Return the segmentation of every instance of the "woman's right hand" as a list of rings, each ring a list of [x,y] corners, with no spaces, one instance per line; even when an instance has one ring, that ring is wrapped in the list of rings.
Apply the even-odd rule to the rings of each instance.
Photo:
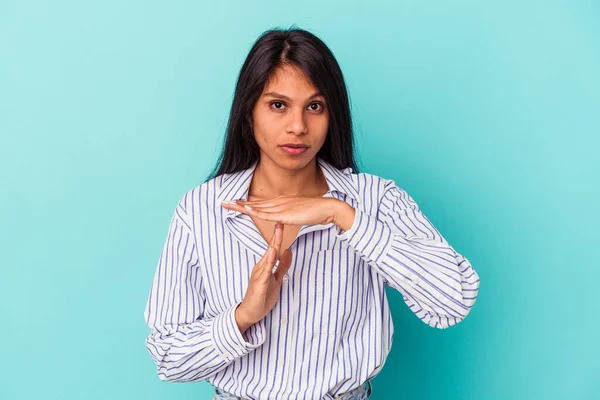
[[[275,230],[269,246],[266,252],[252,270],[251,275],[244,299],[236,309],[235,314],[236,321],[242,333],[251,325],[261,320],[268,314],[278,301],[283,278],[291,265],[292,258],[292,254],[290,250],[286,249],[279,255],[281,245],[283,237],[283,224],[277,222],[275,226]],[[274,274],[272,271],[278,258],[280,263]]]

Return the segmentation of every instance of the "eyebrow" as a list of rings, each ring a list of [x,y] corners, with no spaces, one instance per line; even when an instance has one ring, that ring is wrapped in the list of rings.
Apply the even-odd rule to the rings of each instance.
[[[267,93],[266,93],[262,96],[268,96],[277,97],[285,99],[289,101],[291,100],[289,97],[279,93],[275,92],[269,92]],[[320,92],[315,92],[311,97],[310,95],[309,100],[316,97],[321,96],[322,96],[322,93]]]

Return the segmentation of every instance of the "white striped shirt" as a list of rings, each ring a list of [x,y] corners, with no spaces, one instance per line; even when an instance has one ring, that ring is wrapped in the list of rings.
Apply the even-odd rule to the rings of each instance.
[[[332,197],[346,202],[356,209],[352,228],[345,232],[333,224],[302,226],[292,246],[293,261],[283,281],[279,301],[267,316],[241,334],[235,322],[234,311],[245,295],[252,269],[266,251],[268,244],[248,215],[221,207],[222,200],[247,199],[249,186],[257,161],[247,170],[218,176],[186,192],[176,206],[154,278],[144,315],[151,332],[146,340],[146,346],[156,365],[159,378],[164,381],[187,382],[206,380],[211,384],[237,396],[252,399],[331,399],[362,384],[379,373],[391,348],[394,330],[385,290],[386,285],[400,291],[404,301],[421,321],[432,327],[443,329],[462,321],[476,301],[480,279],[467,259],[455,251],[425,216],[410,195],[392,181],[367,173],[354,174],[350,168],[339,170],[319,157],[318,161],[330,189],[323,197]]]

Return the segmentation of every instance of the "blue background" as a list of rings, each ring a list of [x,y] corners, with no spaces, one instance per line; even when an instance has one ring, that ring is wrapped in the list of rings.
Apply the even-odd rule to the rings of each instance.
[[[145,345],[144,307],[175,203],[185,191],[201,183],[213,167],[220,150],[238,72],[254,40],[267,28],[297,26],[316,33],[331,47],[343,70],[349,86],[362,171],[392,179],[410,193],[454,248],[470,260],[482,279],[478,300],[467,319],[449,330],[435,330],[420,322],[403,303],[400,294],[388,288],[396,330],[392,351],[382,372],[373,381],[373,399],[433,400],[598,399],[600,365],[598,279],[600,84],[600,4],[595,1],[306,1],[292,2],[4,1],[0,3],[0,172],[1,176],[0,399],[210,399],[212,388],[208,383],[173,384],[160,382]]]

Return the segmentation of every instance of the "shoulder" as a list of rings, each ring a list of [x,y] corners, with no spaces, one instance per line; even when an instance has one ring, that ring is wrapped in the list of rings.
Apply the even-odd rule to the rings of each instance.
[[[358,173],[346,173],[348,177],[353,183],[362,202],[366,204],[363,205],[367,210],[369,205],[373,208],[373,211],[395,207],[408,208],[418,208],[418,206],[410,194],[393,179],[365,172]]]
[[[404,191],[396,183],[394,180],[381,176],[365,172],[353,173],[347,173],[346,174],[361,197],[365,199],[370,199],[374,201],[379,201],[386,196],[389,196],[391,192],[398,191]]]
[[[219,194],[224,175],[221,175],[188,189],[181,195],[177,204],[177,209],[186,215],[190,218],[200,210],[211,209],[215,208],[217,204],[217,198]]]

